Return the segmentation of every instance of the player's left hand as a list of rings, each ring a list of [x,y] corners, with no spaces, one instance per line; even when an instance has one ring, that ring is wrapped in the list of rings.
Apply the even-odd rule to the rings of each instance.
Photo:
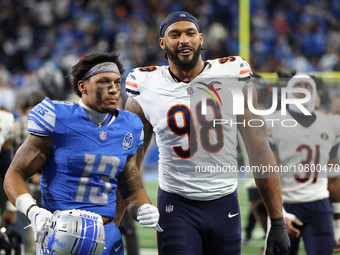
[[[283,217],[275,219],[271,219],[271,226],[266,242],[266,255],[288,255],[291,247],[290,242]]]
[[[335,242],[335,246],[333,252],[333,253],[337,253],[340,252],[340,219],[336,219],[338,220],[335,220],[334,233]]]
[[[144,204],[138,208],[137,215],[137,219],[142,226],[142,227],[147,228],[153,228],[157,230],[157,231],[161,231],[161,229],[158,224],[159,218],[159,213],[158,208],[150,204]]]

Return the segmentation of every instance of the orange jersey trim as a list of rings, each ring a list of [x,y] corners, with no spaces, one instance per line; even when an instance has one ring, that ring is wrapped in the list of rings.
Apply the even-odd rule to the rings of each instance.
[[[239,75],[240,74],[241,75],[246,73],[249,72],[249,69],[247,69],[240,71]]]
[[[133,83],[129,81],[124,82],[127,83],[125,84],[135,88],[138,88],[137,84]]]

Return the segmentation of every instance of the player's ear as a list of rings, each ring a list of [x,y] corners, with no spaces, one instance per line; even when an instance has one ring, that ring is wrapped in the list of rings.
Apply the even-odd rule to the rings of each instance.
[[[77,86],[78,84],[78,89],[82,94],[86,94],[86,90],[85,81],[83,80],[79,80]]]
[[[159,44],[162,50],[165,50],[165,45],[164,40],[161,36],[159,39]]]

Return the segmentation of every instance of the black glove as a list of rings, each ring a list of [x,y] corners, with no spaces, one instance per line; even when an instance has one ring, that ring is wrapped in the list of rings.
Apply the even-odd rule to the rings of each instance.
[[[275,219],[271,219],[271,227],[267,238],[266,255],[288,255],[291,247],[290,242],[283,217]]]

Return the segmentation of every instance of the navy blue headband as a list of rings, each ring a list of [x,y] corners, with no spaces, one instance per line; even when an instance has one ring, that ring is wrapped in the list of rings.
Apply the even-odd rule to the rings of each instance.
[[[174,12],[170,14],[161,22],[160,29],[160,37],[163,37],[166,29],[172,24],[179,21],[187,21],[191,22],[195,24],[199,32],[200,32],[200,28],[198,20],[192,15],[189,13],[185,11],[177,11],[179,12]]]

